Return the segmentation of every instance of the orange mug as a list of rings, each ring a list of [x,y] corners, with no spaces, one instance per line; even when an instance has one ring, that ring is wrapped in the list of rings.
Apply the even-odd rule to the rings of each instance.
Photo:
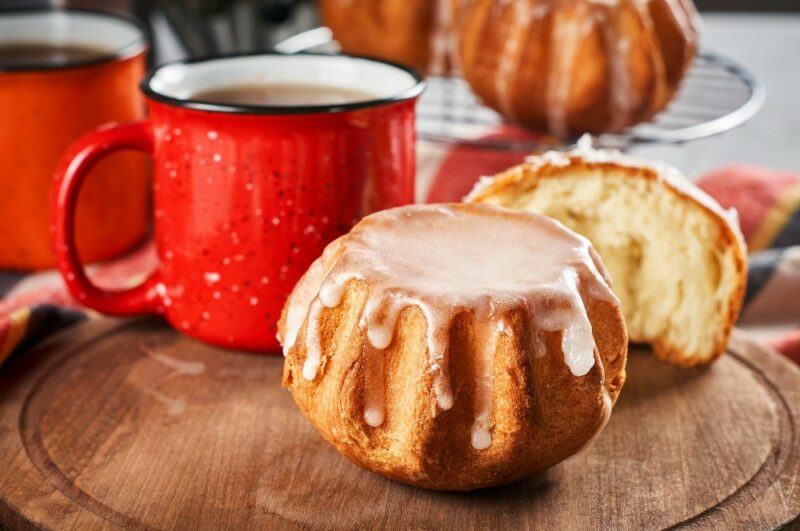
[[[122,16],[90,11],[42,9],[0,12],[0,269],[30,270],[53,267],[55,263],[49,228],[49,208],[55,170],[61,156],[78,137],[102,124],[115,121],[126,122],[143,118],[145,106],[137,86],[145,73],[147,46],[144,30],[137,22]],[[78,201],[76,224],[77,249],[84,261],[108,259],[125,251],[144,239],[148,230],[149,194],[149,172],[146,159],[139,153],[118,153],[104,160],[93,169]]]

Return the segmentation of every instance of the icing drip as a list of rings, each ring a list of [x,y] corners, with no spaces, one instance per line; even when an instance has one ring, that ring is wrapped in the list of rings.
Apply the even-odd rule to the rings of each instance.
[[[325,254],[303,279],[290,300],[287,315],[307,315],[303,377],[308,380],[317,378],[324,354],[320,336],[320,318],[324,308],[339,306],[346,283],[354,279],[366,281],[369,291],[357,324],[364,338],[365,423],[379,427],[385,420],[385,352],[392,344],[400,313],[406,308],[416,306],[425,317],[427,354],[425,372],[429,375],[439,409],[452,409],[454,397],[448,372],[451,324],[458,314],[467,313],[474,315],[476,384],[472,441],[476,450],[491,446],[492,434],[493,363],[499,335],[508,330],[503,319],[511,311],[522,308],[529,318],[534,339],[531,349],[539,355],[545,354],[539,331],[561,332],[564,361],[575,376],[583,376],[593,367],[595,344],[583,300],[598,299],[617,303],[587,241],[550,218],[483,205],[418,205],[384,211],[367,217],[346,236],[335,242],[336,250]],[[308,286],[317,286],[317,293],[310,298]],[[287,330],[287,340],[295,333]]]
[[[319,283],[314,284],[312,280],[320,276],[322,266],[321,262],[315,262],[309,271],[299,282],[292,295],[302,302],[301,304],[291,305],[287,307],[285,318],[285,328],[286,332],[282,338],[279,329],[278,338],[282,344],[284,357],[288,354],[289,349],[293,347],[296,341],[299,330],[308,313],[308,311],[311,301],[315,296],[320,287]]]
[[[550,45],[551,52],[554,56],[552,69],[548,80],[547,91],[547,116],[548,128],[554,135],[564,138],[569,135],[569,125],[567,108],[570,92],[573,66],[577,57],[578,47],[582,35],[586,33],[592,27],[579,17],[569,17],[565,19],[556,14],[553,18],[553,26]]]
[[[490,315],[480,316],[481,325],[476,327],[478,348],[476,362],[477,377],[474,403],[475,419],[472,427],[471,444],[476,450],[483,450],[491,447],[492,437],[491,432],[492,420],[494,373],[494,356],[499,335],[508,330],[503,320],[492,321],[483,319],[491,319],[491,311]]]
[[[664,0],[678,25],[680,26],[681,32],[688,37],[693,44],[697,38],[697,29],[699,25],[699,18],[693,6],[682,0]]]
[[[318,328],[323,305],[319,298],[315,298],[310,307],[308,314],[308,322],[306,340],[307,357],[303,369],[303,377],[309,381],[314,380],[321,361],[321,342]]]
[[[510,117],[514,116],[512,81],[516,79],[515,71],[521,60],[523,51],[523,41],[527,31],[526,14],[532,13],[531,0],[518,0],[511,2],[512,17],[513,17],[503,50],[497,65],[496,80],[496,91],[498,95],[500,108],[505,115]]]
[[[365,398],[364,418],[367,424],[373,427],[377,427],[383,424],[385,417],[385,354],[383,349],[374,347],[369,342],[365,344],[364,360],[366,365],[365,376],[365,387],[366,391]]]
[[[446,75],[449,62],[454,60],[456,56],[456,32],[454,26],[453,0],[434,0],[435,6],[435,10],[434,23],[430,39],[430,48],[431,54],[428,71],[433,75]]]
[[[621,22],[621,11],[617,4],[613,4],[604,8],[600,7],[596,10],[596,16],[602,30],[609,62],[609,70],[608,74],[611,112],[611,130],[619,130],[629,123],[633,107],[632,96],[632,88],[628,62],[630,43],[628,39],[617,27]]]

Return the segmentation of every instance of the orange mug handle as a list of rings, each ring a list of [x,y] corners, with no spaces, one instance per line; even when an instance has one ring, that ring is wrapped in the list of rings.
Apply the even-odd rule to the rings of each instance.
[[[51,210],[51,227],[57,266],[70,292],[83,304],[100,312],[113,315],[131,315],[163,312],[163,306],[158,289],[160,282],[158,271],[154,272],[140,286],[120,291],[107,291],[93,284],[86,274],[77,252],[75,240],[75,213],[78,194],[87,174],[99,159],[115,151],[131,149],[153,154],[153,135],[148,121],[142,121],[130,124],[111,124],[101,127],[77,140],[61,161],[55,177],[55,186]]]

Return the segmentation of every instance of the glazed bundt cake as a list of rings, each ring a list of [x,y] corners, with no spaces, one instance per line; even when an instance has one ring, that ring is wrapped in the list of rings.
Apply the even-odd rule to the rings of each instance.
[[[457,4],[462,0],[318,0],[323,23],[329,27],[345,52],[364,55],[370,55],[411,66],[430,74],[440,75],[449,73],[452,69],[456,43],[454,32]]]
[[[459,67],[476,94],[489,106],[522,125],[564,138],[582,132],[600,133],[620,130],[648,119],[668,104],[693,60],[697,46],[698,18],[691,0],[467,0],[459,14]]]
[[[651,344],[657,357],[677,364],[688,366],[710,362],[723,353],[741,307],[746,279],[746,250],[734,211],[728,212],[673,168],[640,160],[610,151],[597,151],[583,147],[571,153],[548,153],[479,183],[467,200],[476,203],[489,203],[550,216],[589,239],[609,270],[624,313],[630,340]]]
[[[552,466],[581,449],[604,427],[624,380],[627,342],[624,322],[603,266],[587,240],[544,216],[484,205],[452,204],[408,206],[372,214],[330,245],[299,282],[285,305],[278,332],[286,357],[283,379],[301,410],[322,435],[349,459],[368,469],[410,484],[433,489],[466,490],[511,482]]]

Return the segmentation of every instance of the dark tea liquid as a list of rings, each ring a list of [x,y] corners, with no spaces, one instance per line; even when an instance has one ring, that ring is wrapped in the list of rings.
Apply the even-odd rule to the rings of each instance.
[[[299,84],[261,84],[239,85],[203,91],[194,94],[191,99],[213,103],[235,105],[292,106],[321,105],[333,105],[367,101],[375,99],[374,95],[363,91],[331,86]]]
[[[32,68],[65,65],[83,62],[98,58],[109,53],[109,51],[101,48],[74,44],[55,45],[46,43],[0,43],[0,70],[4,67],[28,67]]]

